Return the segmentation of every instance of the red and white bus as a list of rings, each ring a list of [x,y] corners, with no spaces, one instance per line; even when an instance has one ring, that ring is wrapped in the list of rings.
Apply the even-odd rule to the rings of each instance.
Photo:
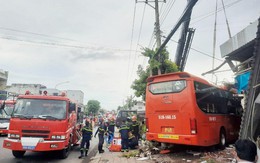
[[[205,80],[185,72],[176,72],[178,73],[173,73],[149,77],[147,80],[146,97],[146,116],[147,132],[146,137],[148,141],[157,141],[155,142],[198,146],[207,146],[218,145],[222,148],[224,148],[227,142],[235,141],[238,137],[241,118],[241,106],[240,99],[235,97],[232,93],[217,87],[209,83]]]

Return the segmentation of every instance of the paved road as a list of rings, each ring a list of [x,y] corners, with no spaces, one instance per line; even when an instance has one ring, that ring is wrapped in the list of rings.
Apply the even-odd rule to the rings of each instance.
[[[7,137],[5,136],[0,136],[0,162],[3,163],[54,163],[52,162],[59,163],[66,163],[70,162],[77,163],[81,163],[88,158],[82,159],[78,159],[78,157],[80,154],[79,150],[79,146],[75,146],[68,157],[69,158],[63,159],[59,159],[55,153],[51,152],[26,152],[23,158],[19,159],[13,157],[11,150],[6,149],[2,147],[3,143],[3,140]],[[91,142],[90,151],[89,149],[90,156],[96,153],[96,147],[98,142],[97,138],[93,138],[93,139]]]

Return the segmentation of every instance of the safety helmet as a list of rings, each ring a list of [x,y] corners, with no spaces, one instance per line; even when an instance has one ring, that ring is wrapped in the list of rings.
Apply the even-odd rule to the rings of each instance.
[[[132,121],[136,121],[137,120],[136,116],[132,116]]]

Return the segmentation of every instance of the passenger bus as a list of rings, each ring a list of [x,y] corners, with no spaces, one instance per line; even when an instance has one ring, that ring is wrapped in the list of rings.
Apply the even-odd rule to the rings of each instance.
[[[205,80],[185,72],[176,72],[178,73],[173,73],[149,77],[147,80],[146,97],[146,116],[147,132],[146,136],[147,140],[163,143],[177,144],[197,146],[206,146],[219,145],[220,148],[224,148],[227,142],[235,141],[238,137],[241,118],[241,99],[235,96],[230,92],[215,86]]]
[[[14,109],[14,107],[15,101],[13,100],[8,100],[4,101],[0,100],[0,106],[1,108],[4,102],[5,104],[3,109],[0,109],[0,135],[7,135],[9,127],[10,119],[12,113]]]

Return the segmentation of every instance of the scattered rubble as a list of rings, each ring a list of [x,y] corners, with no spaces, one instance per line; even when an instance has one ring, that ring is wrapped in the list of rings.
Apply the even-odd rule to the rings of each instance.
[[[128,157],[126,158],[135,157],[137,161],[143,161],[150,160],[155,163],[177,163],[181,162],[194,163],[230,163],[234,161],[234,157],[233,155],[234,151],[234,147],[232,145],[228,147],[227,147],[223,150],[218,150],[214,148],[206,148],[187,147],[182,147],[178,149],[178,147],[175,147],[170,149],[160,148],[154,147],[152,143],[148,141],[143,141],[140,146],[138,150],[134,150],[123,154],[123,157]]]

